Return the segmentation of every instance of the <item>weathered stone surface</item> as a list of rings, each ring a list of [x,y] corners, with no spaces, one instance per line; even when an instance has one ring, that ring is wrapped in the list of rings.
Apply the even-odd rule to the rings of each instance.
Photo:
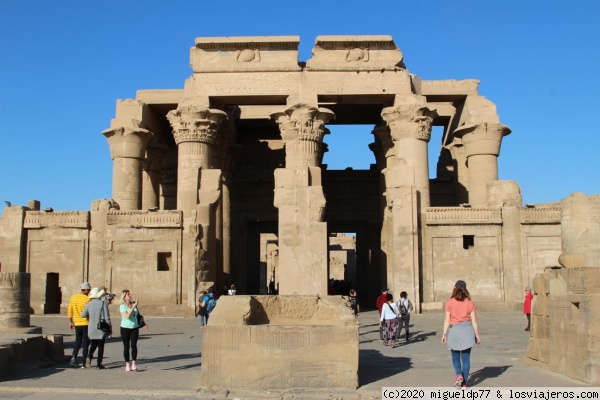
[[[600,384],[600,353],[597,348],[600,337],[600,265],[598,261],[598,240],[593,238],[598,228],[600,209],[600,202],[596,196],[587,197],[581,194],[575,194],[562,201],[562,253],[559,259],[562,267],[549,268],[534,279],[534,292],[537,296],[533,309],[532,333],[528,350],[528,357],[543,362],[548,368],[574,378],[596,385]]]
[[[245,389],[324,388],[356,388],[358,384],[358,323],[347,306],[336,298],[321,298],[313,296],[223,296],[218,302],[203,333],[203,367],[201,371],[202,386]]]

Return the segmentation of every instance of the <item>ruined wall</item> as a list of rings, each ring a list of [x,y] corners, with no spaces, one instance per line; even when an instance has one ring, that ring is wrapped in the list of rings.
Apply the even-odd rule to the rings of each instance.
[[[443,305],[450,295],[457,279],[464,279],[469,284],[469,292],[479,302],[502,301],[503,288],[501,255],[502,251],[501,240],[501,210],[497,208],[456,208],[427,208],[425,215],[426,230],[424,237],[423,280],[422,284],[424,305],[424,310],[441,310]]]
[[[71,295],[79,292],[80,283],[86,280],[88,267],[88,253],[90,218],[88,211],[55,211],[51,212],[37,211],[27,211],[24,223],[24,228],[27,233],[27,246],[26,269],[31,275],[31,307],[36,314],[51,313],[57,313],[65,310]]]
[[[560,253],[560,208],[545,209],[497,206],[473,208],[466,207],[428,208],[425,214],[423,273],[422,285],[424,300],[423,310],[441,310],[444,303],[450,296],[455,280],[460,279],[475,283],[468,287],[471,294],[481,307],[497,309],[519,309],[522,301],[522,292],[525,287],[532,285],[533,275],[547,266],[556,264]]]
[[[552,370],[594,385],[600,385],[600,242],[597,240],[600,228],[600,196],[585,196],[581,194],[574,194],[561,202],[562,210],[562,253],[559,258],[561,266],[547,268],[544,272],[535,276],[533,287],[535,298],[532,311],[532,326],[527,356]]]
[[[134,211],[115,211],[108,211],[106,226],[105,247],[104,285],[111,291],[117,293],[124,289],[132,290],[147,305],[165,304],[170,305],[185,303],[182,299],[186,291],[182,287],[188,288],[187,274],[182,272],[181,257],[181,235],[182,213],[178,211],[160,211],[156,212]]]

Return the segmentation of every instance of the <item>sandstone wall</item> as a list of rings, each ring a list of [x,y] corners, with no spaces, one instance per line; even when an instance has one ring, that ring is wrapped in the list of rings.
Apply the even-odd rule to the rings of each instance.
[[[358,384],[358,323],[347,306],[336,298],[320,298],[313,296],[224,296],[219,299],[203,333],[203,367],[201,373],[202,386],[256,390],[270,390],[296,388],[356,388]]]
[[[528,351],[528,357],[541,363],[552,370],[594,385],[600,384],[600,263],[598,258],[600,243],[597,239],[597,234],[600,224],[600,196],[585,196],[581,194],[574,194],[562,201],[562,253],[559,258],[561,266],[547,268],[544,272],[535,276],[533,287],[535,298],[532,313],[532,327]]]

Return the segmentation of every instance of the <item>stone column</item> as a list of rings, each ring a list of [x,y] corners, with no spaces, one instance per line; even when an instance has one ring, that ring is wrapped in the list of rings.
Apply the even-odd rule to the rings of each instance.
[[[159,208],[159,198],[160,190],[161,170],[162,160],[167,148],[163,146],[155,146],[149,145],[146,150],[146,157],[142,164],[142,210],[147,210],[151,208]]]
[[[481,124],[468,125],[460,127],[454,131],[454,136],[462,139],[468,167],[468,179],[469,203],[473,206],[483,206],[487,205],[487,183],[498,180],[498,168],[497,159],[499,155],[502,138],[511,132],[509,128],[504,125],[497,123],[479,123]]]
[[[566,268],[576,268],[589,267],[600,268],[600,227],[600,195],[586,196],[582,193],[572,193],[570,197],[566,198],[561,201],[562,212],[561,217],[562,239],[562,253],[559,258],[560,264]],[[598,281],[596,288],[598,288],[596,294],[600,295],[600,281]]]
[[[146,148],[154,133],[139,127],[116,127],[104,131],[103,135],[107,138],[113,162],[113,198],[121,210],[139,210],[141,203],[141,163],[145,156]]]
[[[30,291],[31,279],[29,273],[19,272],[0,272],[0,333],[41,333],[41,328],[30,327]]]
[[[394,165],[388,163],[387,167],[393,166],[406,166],[405,173],[412,168],[412,176],[404,176],[405,183],[414,185],[420,195],[420,201],[421,207],[428,207],[430,203],[428,161],[428,143],[430,139],[433,119],[437,114],[434,110],[429,109],[424,98],[419,97],[411,98],[409,102],[391,107],[384,108],[381,115],[384,121],[388,124],[395,155]]]
[[[174,138],[178,148],[177,195],[177,209],[184,210],[194,210],[199,201],[198,194],[200,181],[199,177],[201,169],[212,168],[213,150],[217,146],[218,138],[217,134],[222,122],[227,118],[227,113],[216,109],[199,108],[192,106],[187,106],[168,112],[167,117],[173,129]]]
[[[187,305],[193,307],[198,290],[213,286],[217,276],[216,266],[217,256],[215,224],[216,220],[214,205],[219,200],[221,171],[214,168],[215,149],[217,149],[220,141],[218,132],[227,117],[226,113],[220,110],[197,107],[192,105],[187,105],[168,112],[167,117],[173,129],[173,135],[178,148],[177,187],[177,209],[184,211],[184,229],[182,243],[183,249],[194,249],[194,251],[183,251],[182,260],[184,267],[194,266],[183,272],[183,284],[187,286]]]
[[[286,168],[275,170],[275,193],[274,204],[279,210],[279,294],[285,295],[298,294],[305,295],[316,294],[327,295],[327,267],[328,263],[327,226],[323,221],[325,202],[321,180],[320,162],[323,152],[322,141],[326,131],[324,125],[335,115],[330,110],[312,107],[305,104],[297,104],[282,112],[270,115],[278,123],[285,146],[286,154]]]

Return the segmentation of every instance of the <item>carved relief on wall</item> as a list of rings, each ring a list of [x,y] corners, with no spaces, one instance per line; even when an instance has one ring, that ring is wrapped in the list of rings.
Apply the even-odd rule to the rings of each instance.
[[[251,49],[247,48],[242,50],[237,50],[236,55],[236,60],[239,62],[260,62],[261,58],[259,49]]]
[[[360,61],[364,62],[368,62],[369,60],[369,48],[364,48],[357,47],[353,48],[348,48],[347,50],[346,57],[346,61],[349,62]]]

